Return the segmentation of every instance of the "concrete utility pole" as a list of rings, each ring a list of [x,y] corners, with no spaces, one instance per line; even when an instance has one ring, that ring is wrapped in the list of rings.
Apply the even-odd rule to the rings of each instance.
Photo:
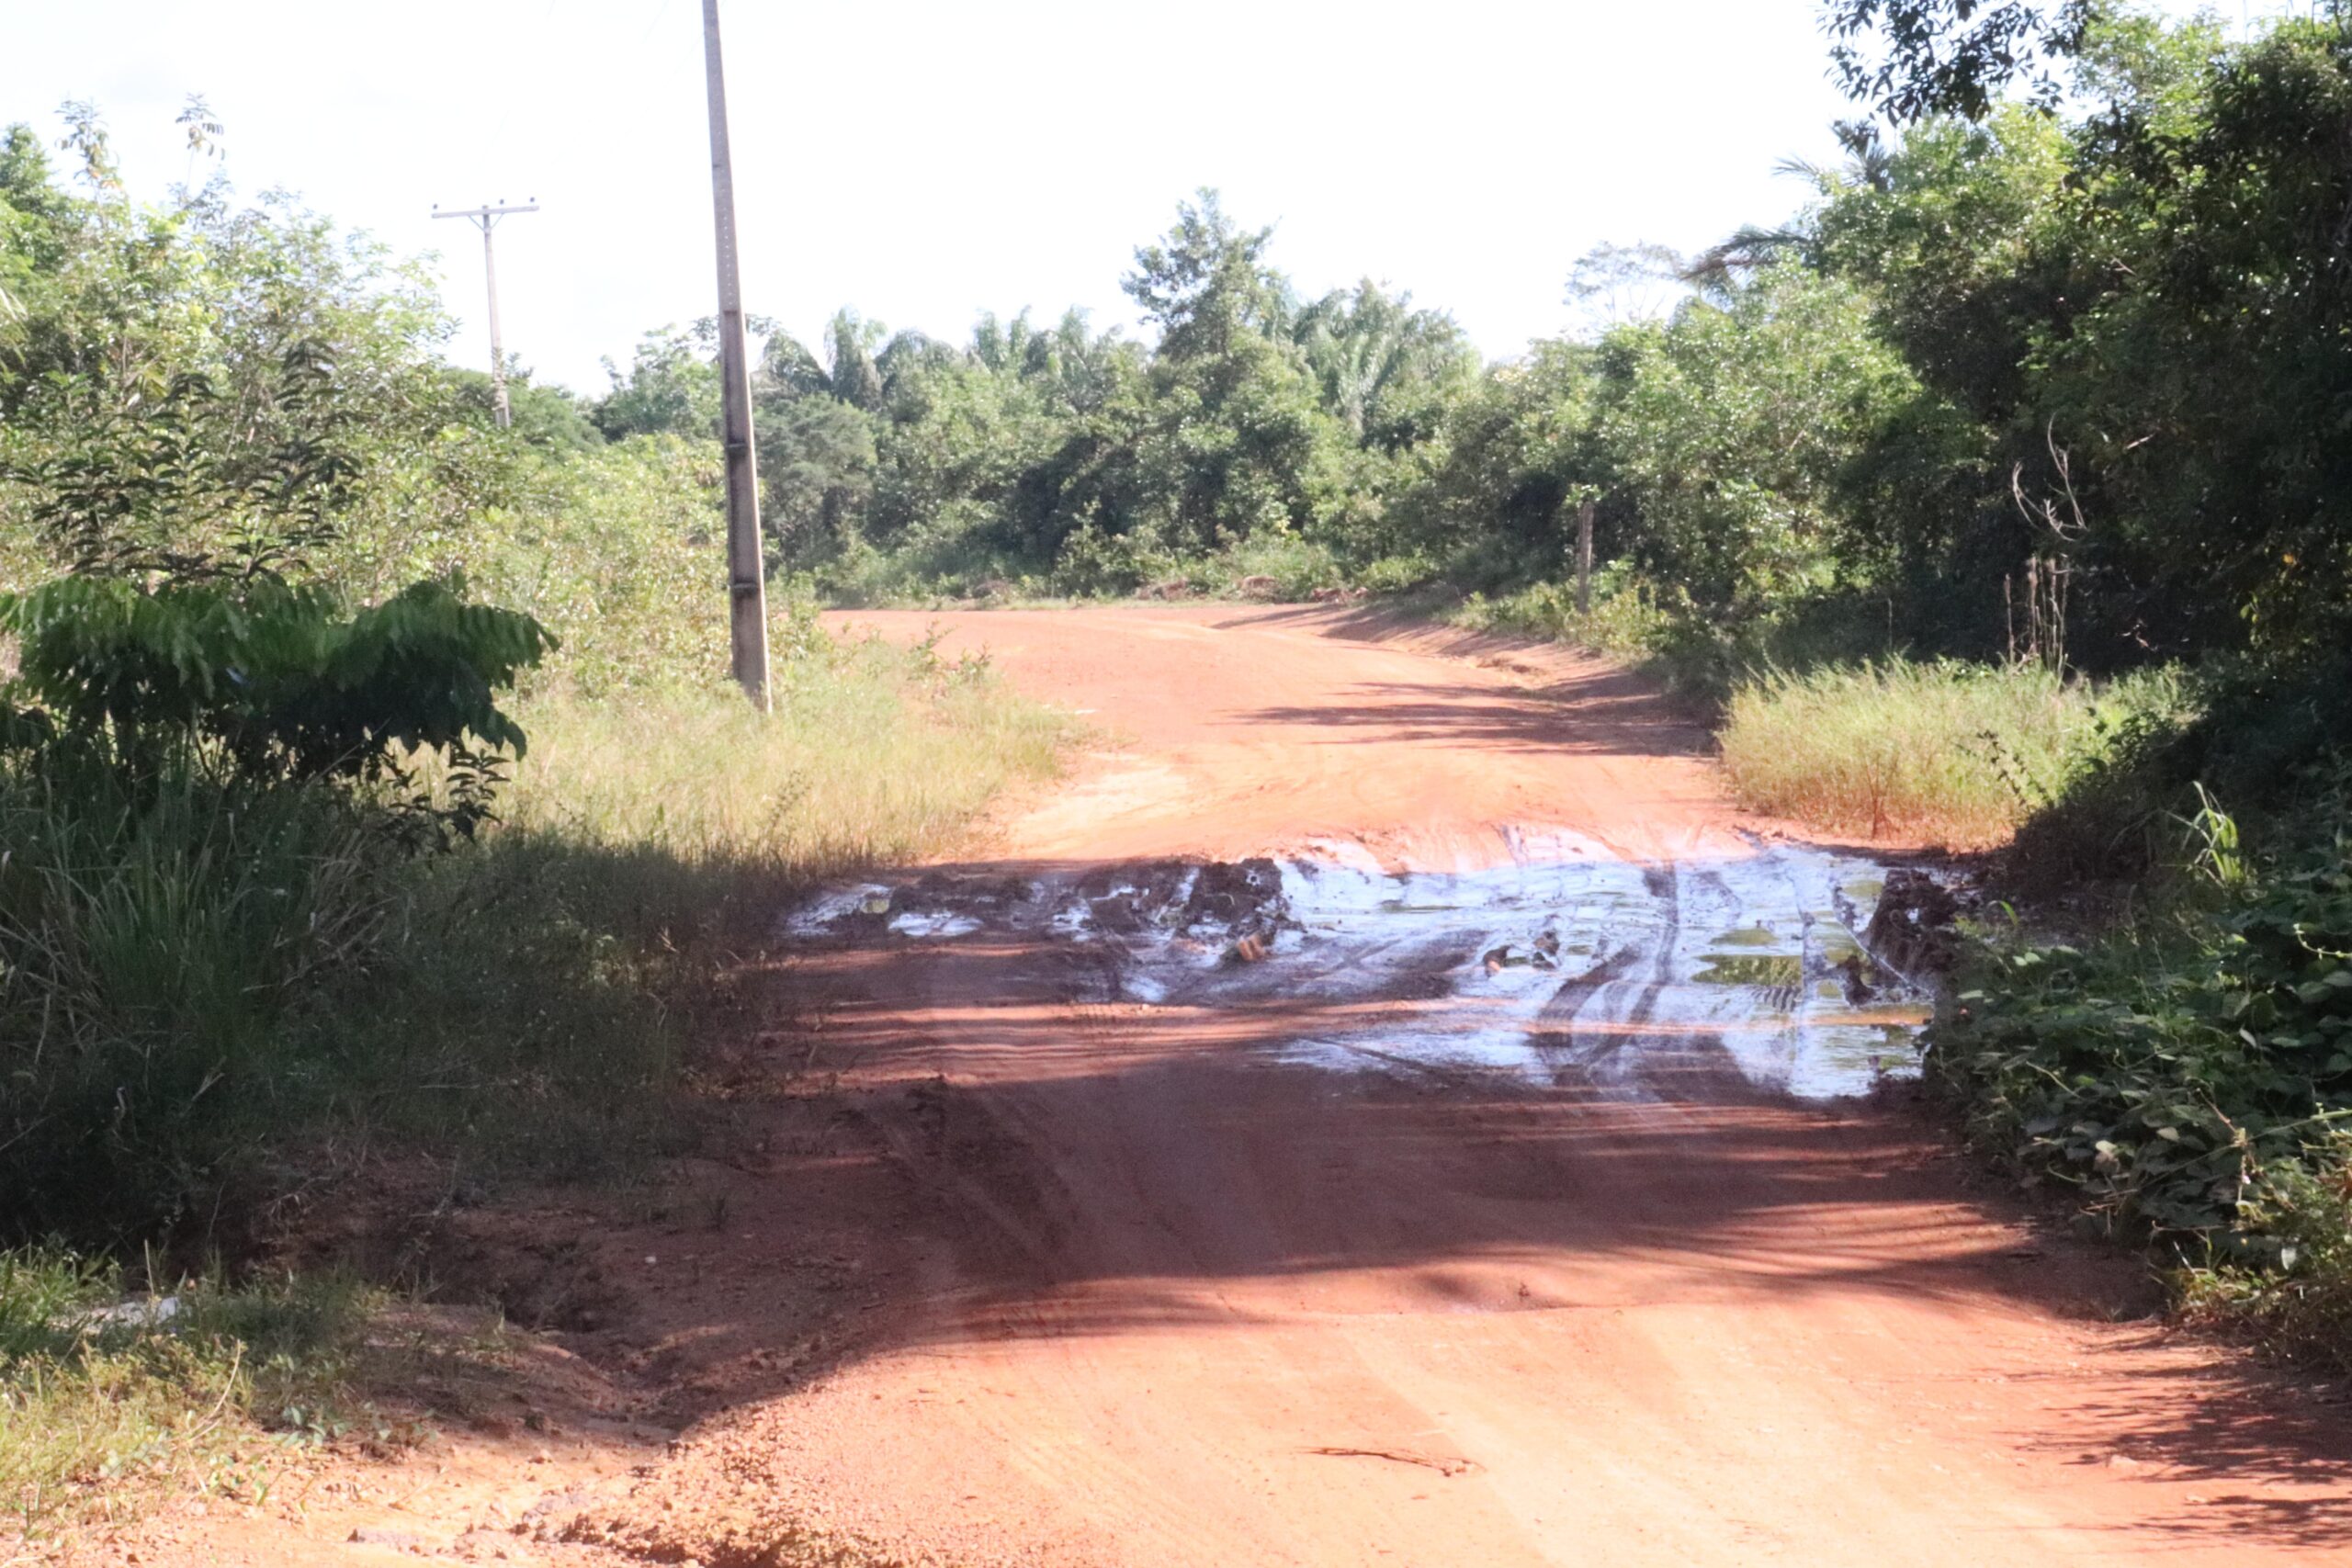
[[[483,235],[489,311],[488,323],[491,341],[495,423],[501,429],[511,426],[511,412],[507,389],[499,314],[492,231],[497,221],[504,216],[538,211],[535,199],[524,205],[509,206],[500,205],[445,212],[435,205],[432,216],[436,219],[466,219],[478,224]]]
[[[733,674],[755,707],[769,712],[769,663],[759,506],[743,312],[741,305],[718,0],[703,0],[718,289],[718,325],[722,389]]]

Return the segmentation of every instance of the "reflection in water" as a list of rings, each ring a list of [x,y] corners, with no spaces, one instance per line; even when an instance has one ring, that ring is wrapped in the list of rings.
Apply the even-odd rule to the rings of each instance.
[[[1516,864],[1464,873],[1385,874],[1357,846],[1324,845],[1284,866],[1291,912],[1304,929],[1290,985],[1331,997],[1403,995],[1412,976],[1443,975],[1452,1003],[1418,1011],[1413,1022],[1300,1042],[1298,1055],[1343,1067],[1396,1059],[1503,1066],[1550,1077],[1569,1072],[1633,1086],[1648,1054],[1716,1043],[1751,1082],[1812,1099],[1863,1092],[1882,1078],[1917,1073],[1917,1032],[1928,1017],[1928,1000],[1871,963],[1860,942],[1883,880],[1873,862],[1801,845],[1758,845],[1754,855],[1643,867],[1566,833],[1521,833]],[[1265,983],[1217,972],[1198,991],[1238,1002]]]
[[[1123,998],[1138,1005],[1242,1008],[1277,1002],[1397,1004],[1331,1009],[1362,1021],[1294,1042],[1291,1058],[1352,1069],[1452,1063],[1600,1082],[1638,1092],[1643,1066],[1665,1054],[1718,1045],[1750,1082],[1810,1099],[1862,1092],[1883,1077],[1914,1074],[1928,1000],[1872,962],[1860,941],[1883,885],[1882,868],[1868,860],[1805,846],[1759,843],[1750,855],[1644,866],[1572,834],[1520,829],[1512,864],[1453,873],[1385,871],[1360,842],[1318,842],[1290,857],[1224,865],[1159,862],[1100,868],[1074,880],[1035,884],[931,874],[895,889],[866,883],[820,896],[786,918],[792,935],[945,941],[986,931],[1094,946],[1109,954]]]

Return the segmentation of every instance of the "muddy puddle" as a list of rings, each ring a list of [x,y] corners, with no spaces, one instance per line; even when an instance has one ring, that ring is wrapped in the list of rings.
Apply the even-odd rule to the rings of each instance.
[[[1155,861],[1100,867],[1074,879],[972,878],[945,874],[834,888],[787,915],[784,928],[797,938],[881,942],[1012,938],[1086,944],[1104,953],[1105,985],[1135,1005],[1228,1008],[1322,1002],[1308,1015],[1328,1020],[1283,1048],[1286,1058],[1349,1071],[1472,1066],[1639,1089],[1643,1066],[1661,1054],[1719,1047],[1749,1082],[1809,1100],[1854,1094],[1917,1070],[1917,1033],[1929,1013],[1928,996],[1903,972],[1905,933],[1871,925],[1890,873],[1870,860],[1807,846],[1755,842],[1749,854],[1653,866],[1626,862],[1573,833],[1526,831],[1513,837],[1511,864],[1449,872],[1392,872],[1353,841],[1313,842],[1288,855],[1227,863]]]

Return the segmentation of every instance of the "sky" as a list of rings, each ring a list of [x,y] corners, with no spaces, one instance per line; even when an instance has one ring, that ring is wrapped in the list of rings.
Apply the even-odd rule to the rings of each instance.
[[[1203,0],[1184,6],[722,0],[745,305],[811,342],[836,308],[960,341],[983,310],[1050,318],[1077,304],[1102,328],[1135,321],[1118,278],[1196,187],[1216,186],[1237,219],[1276,230],[1271,257],[1310,296],[1368,276],[1450,311],[1487,355],[1501,358],[1568,322],[1563,283],[1574,260],[1600,242],[1656,242],[1686,251],[1792,210],[1805,191],[1773,167],[1782,157],[1836,158],[1829,122],[1850,110],[1828,85],[1815,0],[1681,0],[1681,4]],[[226,128],[227,169],[244,194],[278,186],[405,254],[438,252],[458,363],[488,364],[480,237],[431,209],[537,199],[542,209],[500,226],[498,260],[504,344],[540,378],[594,393],[646,330],[712,313],[715,288],[700,0],[0,0],[0,121],[28,120],[53,141],[61,101],[95,100],[134,190],[155,197],[189,170],[176,114],[198,92]]]

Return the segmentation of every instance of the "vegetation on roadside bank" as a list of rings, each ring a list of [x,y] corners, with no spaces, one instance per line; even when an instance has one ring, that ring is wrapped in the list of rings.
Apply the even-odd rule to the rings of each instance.
[[[1883,663],[1758,674],[1733,690],[1720,735],[1730,782],[1749,807],[1872,837],[1894,833],[1972,851],[1984,901],[1962,936],[1927,1045],[1927,1079],[1973,1146],[2030,1190],[2061,1199],[2084,1231],[2148,1250],[2191,1319],[2297,1358],[2352,1370],[2352,763],[2338,742],[2352,714],[2352,668],[2336,653],[2304,660],[2143,671],[2108,683],[2064,677],[2042,666]]]
[[[288,1455],[352,1431],[378,1444],[401,1445],[416,1435],[404,1422],[350,1401],[343,1387],[357,1362],[371,1353],[366,1327],[378,1304],[365,1290],[342,1279],[258,1278],[234,1287],[214,1278],[183,1281],[170,1293],[126,1293],[122,1269],[51,1249],[0,1250],[0,1495],[18,1533],[37,1540],[52,1522],[92,1515],[121,1518],[148,1489],[168,1484],[243,1504],[263,1502]]]
[[[2179,709],[2123,723],[2098,754],[2045,798],[1990,865],[1989,885],[2017,901],[1993,905],[1962,953],[1929,1038],[1928,1079],[1959,1112],[1971,1142],[2030,1189],[2066,1194],[2085,1229],[2148,1247],[2197,1319],[2297,1356],[2352,1368],[2352,766],[2339,747],[2351,671],[2338,653],[2287,674],[2275,668],[2212,670],[2188,684]]]
[[[981,661],[830,637],[804,602],[777,599],[774,716],[753,715],[727,683],[718,465],[709,442],[671,435],[592,447],[561,440],[563,406],[526,396],[514,431],[496,430],[476,384],[437,362],[445,321],[411,271],[283,201],[240,208],[218,180],[151,209],[123,195],[100,127],[74,122],[79,189],[57,178],[27,132],[0,141],[0,1498],[25,1536],[125,1503],[124,1483],[146,1476],[251,1495],[280,1447],[360,1427],[382,1287],[271,1274],[281,1230],[393,1161],[481,1192],[516,1177],[611,1180],[695,1136],[684,1081],[698,1026],[792,893],[843,869],[942,850],[1004,784],[1051,769],[1069,722],[1004,693]]]
[[[2145,671],[2118,682],[2094,684],[2035,664],[2019,667],[1890,660],[1853,666],[1820,666],[1804,673],[1764,671],[1733,688],[1718,736],[1729,784],[1750,809],[1871,837],[1923,838],[1956,849],[1979,849],[2005,842],[2033,810],[2063,791],[2073,777],[2102,761],[2126,726],[2177,719],[2187,708],[2177,671]]]

